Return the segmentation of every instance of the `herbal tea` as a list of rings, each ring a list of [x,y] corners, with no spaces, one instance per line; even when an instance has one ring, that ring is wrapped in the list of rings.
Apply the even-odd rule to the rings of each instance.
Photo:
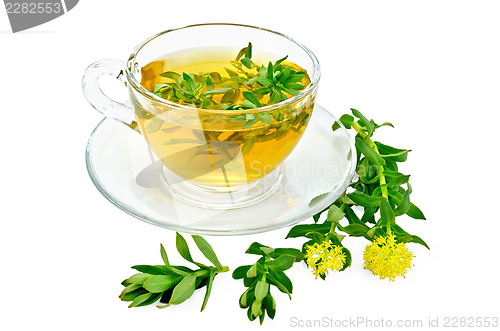
[[[246,184],[271,172],[288,156],[298,142],[312,113],[313,101],[300,99],[285,106],[274,105],[298,94],[311,82],[306,72],[296,64],[287,61],[287,57],[271,62],[272,56],[253,51],[250,42],[246,48],[239,50],[224,48],[200,48],[169,54],[143,67],[141,85],[163,99],[184,106],[174,112],[164,105],[153,101],[148,106],[133,100],[138,124],[150,147],[168,169],[179,176],[199,184],[214,187],[235,187]]]

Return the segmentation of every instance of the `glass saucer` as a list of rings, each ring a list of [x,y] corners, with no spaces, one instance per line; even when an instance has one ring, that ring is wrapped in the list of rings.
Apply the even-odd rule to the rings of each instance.
[[[355,171],[356,161],[356,153],[352,138],[344,128],[332,132],[331,126],[337,119],[321,106],[316,105],[309,124],[300,142],[291,154],[281,165],[281,181],[278,187],[264,199],[246,207],[229,209],[210,209],[185,203],[171,194],[165,184],[162,174],[162,165],[152,153],[141,135],[115,120],[106,118],[99,123],[89,138],[86,151],[86,163],[89,174],[97,189],[114,205],[125,212],[143,221],[168,229],[190,233],[217,235],[235,235],[257,233],[292,225],[310,217],[327,207],[341,195],[350,183]]]

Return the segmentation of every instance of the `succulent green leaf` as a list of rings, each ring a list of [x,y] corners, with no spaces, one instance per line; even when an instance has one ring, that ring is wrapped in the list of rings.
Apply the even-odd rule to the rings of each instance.
[[[280,59],[275,62],[275,66],[279,65],[281,63],[287,59],[288,57],[288,55]]]
[[[123,301],[128,302],[132,301],[137,297],[144,294],[148,293],[143,287],[137,289],[120,295],[120,299]]]
[[[164,263],[167,268],[173,270],[169,262],[169,260],[165,249],[163,245],[161,243],[160,246],[160,250],[162,259]]]
[[[132,268],[140,272],[149,274],[154,275],[165,275],[169,274],[168,270],[166,270],[157,266],[145,265],[135,265],[137,266],[132,266]]]
[[[266,124],[270,124],[272,122],[272,118],[271,114],[268,113],[270,112],[264,112],[260,114],[260,118],[262,122]]]
[[[334,204],[332,204],[329,209],[328,211],[327,220],[330,222],[337,222],[344,218],[345,217],[345,213],[337,206]]]
[[[339,271],[343,271],[349,267],[351,266],[352,260],[352,256],[350,252],[347,248],[343,247],[342,248],[343,252],[346,256],[346,260],[343,266]]]
[[[153,91],[155,94],[159,92],[164,89],[171,89],[171,86],[167,84],[156,84],[154,87]]]
[[[254,93],[261,94],[265,94],[263,95],[270,93],[272,91],[270,87],[264,86],[259,88],[258,88],[253,91]]]
[[[264,256],[265,254],[261,248],[264,247],[270,248],[257,242],[253,242],[245,252],[247,254],[261,255]]]
[[[229,88],[237,90],[240,87],[238,83],[232,80],[227,80],[219,85],[225,88]]]
[[[399,216],[403,215],[407,213],[410,207],[410,195],[412,191],[411,185],[408,182],[408,188],[404,193],[397,207],[394,211],[395,216]]]
[[[255,297],[253,293],[254,289],[253,288],[249,288],[241,295],[239,300],[240,308],[247,308],[253,301]]]
[[[372,196],[360,192],[354,191],[356,192],[349,193],[347,196],[358,205],[366,207],[375,207],[379,205],[380,203],[380,198]]]
[[[288,89],[292,89],[300,91],[300,90],[304,89],[304,86],[300,84],[296,83],[291,83],[283,85]]]
[[[288,77],[286,81],[288,84],[293,83],[295,83],[303,80],[305,76],[305,74],[295,74]]]
[[[240,266],[235,269],[232,274],[232,277],[235,279],[243,279],[246,275],[248,271],[251,267],[251,265],[243,265],[245,266]]]
[[[403,175],[395,177],[387,183],[387,186],[388,188],[395,187],[408,183],[410,176],[408,175]]]
[[[216,273],[217,272],[213,269],[211,269],[207,284],[207,288],[203,303],[201,309],[202,312],[205,308],[212,290],[213,283]]]
[[[182,235],[180,233],[176,232],[176,247],[180,255],[186,260],[190,262],[195,263],[194,262],[191,256],[188,245],[186,241]]]
[[[346,206],[344,210],[346,219],[348,220],[349,224],[364,224],[359,218],[356,214],[351,208],[350,206]],[[354,203],[349,197],[345,196],[343,198],[343,201],[345,197],[346,198],[353,203]]]
[[[224,267],[222,265],[219,261],[211,245],[202,237],[197,235],[193,235],[193,240],[194,238],[195,243],[206,258],[211,262],[212,262],[215,267],[220,270]]]
[[[376,124],[375,125],[375,129],[377,129],[384,126],[389,126],[393,128],[394,128],[394,125],[392,123],[388,122],[384,122],[384,123],[380,125]]]
[[[251,312],[252,316],[256,318],[257,317],[261,315],[262,313],[261,305],[261,301],[255,300],[254,300],[251,307]]]
[[[290,88],[283,87],[283,89],[282,87],[283,91],[293,96],[294,96],[300,93],[300,92],[294,89],[290,89]]]
[[[276,310],[276,304],[274,299],[271,294],[269,292],[262,302],[265,309],[269,318],[274,319]]]
[[[303,256],[302,252],[298,249],[292,248],[275,248],[272,254],[273,259],[274,258],[276,258],[282,255],[288,255],[293,256],[295,257],[295,261],[298,262],[303,260]]]
[[[373,121],[369,121],[362,113],[357,110],[352,108],[351,109],[352,114],[358,118],[359,118],[359,123],[367,129],[367,132],[369,138],[372,134],[375,128]]]
[[[327,222],[320,224],[303,224],[292,227],[286,237],[287,238],[293,238],[305,236],[308,232],[314,231],[325,234],[326,233],[330,230],[331,226],[331,224]]]
[[[175,277],[171,275],[152,275],[143,285],[143,287],[147,290],[152,293],[161,293],[167,290],[176,284],[178,279]]]
[[[408,152],[412,151],[410,150],[404,149],[400,149],[389,146],[376,141],[374,142],[381,155],[385,158],[390,158],[395,161],[398,162],[405,162],[407,159]]]
[[[212,104],[210,100],[204,97],[202,97],[201,109],[202,108],[206,108]]]
[[[251,42],[249,42],[247,48],[246,46],[245,54],[245,58],[250,59],[252,58],[252,46]]]
[[[150,297],[154,295],[153,293],[146,293],[141,295],[140,295],[135,298],[129,306],[129,308],[137,307],[139,305],[150,298]]]
[[[253,278],[257,277],[257,263],[255,263],[249,268],[246,274],[246,277],[249,278]]]
[[[345,232],[351,236],[357,237],[361,236],[365,236],[367,232],[367,231],[371,229],[365,225],[357,223],[352,223],[354,224],[349,224],[348,226],[344,227],[339,226],[340,229]]]
[[[388,199],[384,197],[383,196],[380,200],[380,208],[381,224],[386,225],[394,225],[395,223],[395,217],[394,212],[392,208],[389,203]]]
[[[426,242],[419,237],[415,235],[406,235],[408,236],[403,236],[397,239],[396,242],[399,243],[406,243],[410,242],[417,243],[427,248],[428,249],[430,249]]]
[[[141,303],[136,306],[136,307],[140,307],[150,305],[154,303],[160,299],[162,295],[161,293],[153,293],[150,297]]]
[[[205,96],[213,94],[222,94],[228,92],[228,91],[233,89],[229,88],[223,88],[221,89],[217,89],[204,92],[203,95]]]
[[[255,94],[249,91],[243,91],[243,96],[249,101],[255,105],[259,107],[261,107],[262,106],[260,102],[256,96],[255,95]]]
[[[260,247],[260,248],[264,253],[265,254],[267,255],[272,253],[274,252],[274,248],[268,247],[262,246],[264,247]]]
[[[259,280],[256,285],[255,290],[255,299],[259,301],[262,301],[268,293],[269,289],[269,285],[267,282],[260,280]]]
[[[267,276],[266,280],[271,284],[275,286],[282,292],[288,294],[288,295],[291,300],[291,291],[289,291],[287,287],[282,283],[270,274],[267,274]]]
[[[245,54],[247,50],[248,47],[245,47],[241,49],[237,55],[235,59],[235,61],[239,61]]]
[[[410,203],[410,206],[406,214],[411,217],[415,219],[419,219],[424,220],[426,219],[423,213],[417,206],[412,203]]]
[[[127,279],[127,283],[138,284],[143,284],[146,280],[152,276],[151,274],[143,273],[137,273]]]
[[[194,292],[196,287],[195,283],[197,277],[193,274],[189,274],[191,275],[187,275],[177,284],[172,293],[172,296],[168,304],[179,304],[191,297]]]
[[[235,77],[239,77],[239,74],[236,72],[226,67],[224,68],[225,70],[231,78]]]
[[[234,95],[235,95],[235,90],[233,89],[229,89],[224,95],[221,99],[221,103],[232,103]]]
[[[242,64],[249,69],[253,68],[252,67],[252,61],[248,58],[244,57],[246,58],[242,58],[241,61]]]
[[[272,278],[272,280],[274,280],[278,282],[284,286],[289,293],[292,293],[293,289],[293,286],[291,281],[286,274],[282,271],[275,271],[271,270],[270,269],[269,274]]]
[[[375,223],[374,219],[374,215],[375,213],[378,209],[378,207],[365,207],[363,215],[361,219],[361,222],[364,223]]]
[[[348,114],[343,114],[339,119],[339,120],[343,125],[346,129],[351,129],[352,125],[352,124],[354,121],[354,117]]]
[[[185,82],[188,89],[192,92],[196,90],[197,86],[196,82],[193,80],[192,76],[187,73],[184,72],[182,76],[184,81]]]
[[[378,153],[371,147],[362,139],[358,138],[356,138],[355,143],[356,148],[372,162],[373,164],[378,165],[382,165],[382,166],[386,164],[386,162],[379,153]]]
[[[411,217],[415,219],[420,219],[424,220],[426,219],[424,215],[420,209],[417,206],[410,202],[410,206],[406,214]],[[389,192],[390,198],[394,198],[395,201],[398,206],[401,202],[403,196],[402,194],[398,192],[391,191]]]
[[[163,77],[168,78],[175,81],[179,79],[180,75],[178,73],[171,71],[166,71],[168,72],[161,73],[160,76]]]
[[[269,61],[267,69],[267,78],[272,81],[273,79],[274,73],[274,69],[272,63]]]
[[[294,262],[295,262],[295,256],[289,255],[280,255],[274,260],[268,262],[267,265],[271,270],[276,271],[283,271],[288,269],[292,267]]]
[[[258,108],[259,107],[255,104],[248,100],[244,100],[242,104],[244,106],[255,109],[256,108]],[[258,119],[256,118],[255,118],[253,123],[243,128],[247,128],[253,125]]]
[[[125,289],[124,288],[120,295],[120,298],[124,296],[126,294],[134,291],[142,287],[142,285],[140,284],[130,284],[132,285],[128,285]]]

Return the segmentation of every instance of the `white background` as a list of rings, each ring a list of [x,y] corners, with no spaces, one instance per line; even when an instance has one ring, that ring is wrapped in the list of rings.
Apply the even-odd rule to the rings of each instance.
[[[337,320],[364,317],[374,320],[422,319],[425,327],[429,318],[438,318],[441,327],[446,317],[500,317],[498,274],[500,223],[498,212],[498,158],[500,95],[500,2],[494,1],[155,1],[84,0],[65,16],[22,33],[11,34],[6,14],[0,12],[0,107],[3,120],[0,132],[1,153],[0,276],[0,330],[164,330],[215,327],[225,330],[281,330],[294,329],[292,319],[311,320],[325,317]],[[157,31],[202,22],[232,22],[262,26],[288,34],[308,46],[318,56],[323,70],[317,102],[338,116],[354,106],[378,122],[391,121],[397,127],[380,129],[377,138],[389,144],[413,150],[401,170],[412,175],[413,200],[426,213],[426,222],[401,217],[401,226],[426,240],[432,250],[409,244],[416,257],[414,266],[405,279],[380,280],[362,268],[363,239],[347,238],[344,243],[353,253],[353,265],[347,271],[329,276],[326,281],[316,280],[302,263],[288,272],[294,284],[293,300],[274,290],[278,311],[274,321],[267,319],[262,327],[248,321],[245,312],[238,307],[238,298],[245,288],[228,273],[217,276],[208,306],[203,313],[199,313],[204,294],[198,291],[189,302],[163,310],[152,307],[128,309],[118,298],[122,280],[132,274],[131,265],[160,263],[159,243],[165,244],[174,262],[181,263],[174,246],[175,233],[143,223],[115,208],[95,189],[86,172],[84,156],[86,140],[102,116],[92,109],[83,97],[79,83],[87,65],[104,57],[126,60],[134,46]],[[255,260],[242,252],[255,240],[276,247],[301,246],[302,240],[284,240],[288,228],[268,233],[238,237],[207,237],[222,261],[232,269]]]

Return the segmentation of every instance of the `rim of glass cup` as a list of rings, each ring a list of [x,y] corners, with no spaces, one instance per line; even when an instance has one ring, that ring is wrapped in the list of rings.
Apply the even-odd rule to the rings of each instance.
[[[231,23],[203,23],[201,24],[195,24],[167,30],[159,33],[145,40],[136,47],[128,59],[126,73],[127,79],[134,89],[143,95],[157,102],[176,108],[188,111],[201,110],[210,113],[214,113],[225,114],[229,113],[234,114],[235,110],[217,110],[202,108],[195,108],[189,105],[182,105],[174,103],[159,97],[146,89],[138,82],[133,73],[133,62],[140,50],[151,41],[167,33],[193,27],[220,25],[221,26],[236,26],[261,30],[275,34],[287,39],[303,49],[313,62],[314,70],[315,71],[310,83],[305,89],[298,94],[290,98],[271,105],[250,109],[238,110],[237,113],[254,113],[284,107],[297,101],[308,94],[315,89],[319,82],[320,76],[320,65],[315,55],[305,46],[301,43],[286,35],[272,30],[256,26]]]

